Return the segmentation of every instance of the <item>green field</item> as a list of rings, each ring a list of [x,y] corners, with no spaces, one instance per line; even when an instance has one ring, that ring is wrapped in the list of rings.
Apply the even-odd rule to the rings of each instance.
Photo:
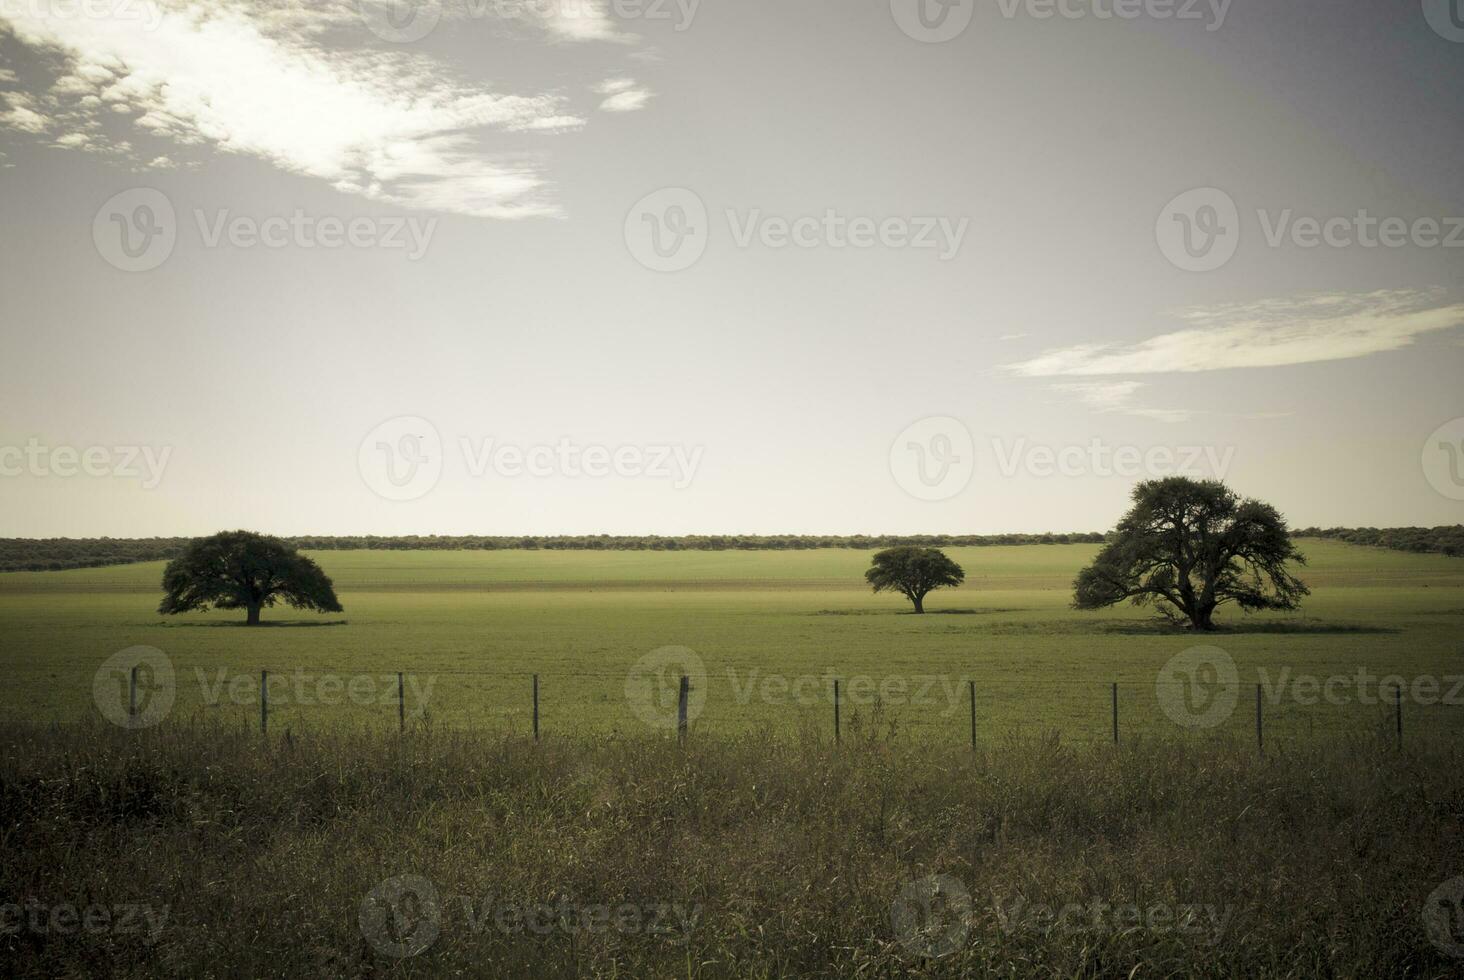
[[[162,563],[0,576],[0,665],[5,671],[3,706],[9,719],[48,722],[99,716],[93,692],[99,666],[115,652],[140,644],[163,650],[175,668],[175,700],[168,717],[258,724],[259,671],[272,672],[270,729],[301,732],[342,724],[396,726],[396,672],[407,673],[409,724],[526,732],[531,724],[531,673],[540,674],[543,731],[642,734],[653,729],[636,709],[648,694],[653,716],[666,718],[677,669],[668,672],[667,687],[626,687],[639,658],[664,646],[689,647],[706,667],[693,695],[694,734],[764,727],[833,736],[832,678],[841,679],[842,722],[944,741],[969,739],[968,682],[975,681],[980,739],[1055,732],[1078,742],[1111,738],[1111,684],[1118,683],[1121,736],[1185,734],[1160,708],[1159,671],[1171,657],[1198,643],[1220,647],[1236,662],[1238,703],[1217,727],[1198,730],[1254,739],[1254,685],[1266,683],[1263,712],[1268,740],[1354,729],[1392,732],[1392,679],[1376,704],[1380,677],[1402,678],[1406,734],[1418,737],[1464,732],[1464,708],[1450,678],[1464,673],[1464,561],[1305,539],[1311,595],[1299,614],[1222,615],[1224,630],[1204,638],[1163,627],[1149,611],[1123,607],[1096,614],[1070,610],[1070,582],[1096,545],[948,548],[968,574],[966,587],[933,594],[925,616],[911,615],[903,598],[871,595],[861,580],[870,553],[852,550],[725,552],[474,551],[450,552],[327,551],[312,555],[334,579],[345,613],[321,616],[275,607],[262,628],[244,629],[240,612],[192,614],[166,620],[155,613]],[[1331,704],[1281,680],[1355,676],[1361,667],[1372,681],[1335,683]]]

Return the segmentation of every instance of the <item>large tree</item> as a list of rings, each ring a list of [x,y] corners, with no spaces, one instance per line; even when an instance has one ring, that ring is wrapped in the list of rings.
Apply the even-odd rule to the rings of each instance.
[[[940,587],[960,585],[964,580],[964,570],[939,549],[919,546],[901,546],[881,551],[873,556],[872,567],[866,571],[865,576],[875,592],[892,591],[905,595],[913,604],[915,613],[924,614],[923,600],[928,593]]]
[[[1169,617],[1206,631],[1214,629],[1213,614],[1221,605],[1232,602],[1244,610],[1294,610],[1310,590],[1286,569],[1289,562],[1305,565],[1305,559],[1293,546],[1285,520],[1274,507],[1253,499],[1242,499],[1221,482],[1174,477],[1140,483],[1132,493],[1133,506],[1090,566],[1082,570],[1075,582],[1074,607],[1093,610],[1130,600],[1137,605],[1155,605]]]
[[[163,614],[220,609],[246,609],[248,625],[259,625],[261,610],[282,601],[296,608],[328,612],[343,611],[330,579],[313,560],[297,553],[294,547],[277,538],[246,531],[230,531],[191,541],[182,555],[169,563],[165,570],[162,583],[165,594],[158,611]]]

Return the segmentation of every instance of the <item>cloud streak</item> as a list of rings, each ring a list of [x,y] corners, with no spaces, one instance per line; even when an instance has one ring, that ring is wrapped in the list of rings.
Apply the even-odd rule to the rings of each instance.
[[[64,17],[44,1],[6,8],[3,17],[22,43],[66,64],[45,92],[1,92],[0,123],[74,148],[131,152],[130,144],[109,135],[120,121],[136,130],[134,135],[262,158],[285,170],[325,180],[341,191],[404,206],[496,218],[515,218],[558,213],[535,162],[494,155],[484,141],[493,133],[553,133],[584,125],[555,94],[517,95],[484,91],[454,80],[430,58],[396,52],[331,50],[318,42],[318,33],[339,24],[340,11],[325,5],[316,17],[311,9],[270,4],[178,4],[159,9],[154,24],[140,17]]]
[[[1006,366],[1010,374],[1029,377],[1086,376],[1198,372],[1229,369],[1275,367],[1356,358],[1408,347],[1420,336],[1464,325],[1464,304],[1440,305],[1438,292],[1391,290],[1360,294],[1335,294],[1186,310],[1178,314],[1190,327],[1131,345],[1081,345],[1051,350],[1029,360]]]

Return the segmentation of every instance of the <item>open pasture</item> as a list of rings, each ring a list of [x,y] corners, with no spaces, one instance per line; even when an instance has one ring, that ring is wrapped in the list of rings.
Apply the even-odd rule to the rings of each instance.
[[[139,644],[163,651],[175,671],[170,718],[259,724],[259,673],[271,672],[270,730],[300,732],[339,725],[398,726],[396,672],[403,672],[408,725],[528,732],[532,726],[531,675],[539,674],[543,733],[645,733],[671,720],[680,660],[642,660],[665,646],[691,650],[706,673],[693,672],[692,732],[709,734],[763,728],[833,737],[832,680],[839,679],[843,731],[873,724],[911,737],[960,742],[970,739],[970,682],[976,686],[978,739],[1054,732],[1076,742],[1111,739],[1113,683],[1118,685],[1120,737],[1226,734],[1254,741],[1256,684],[1261,684],[1267,741],[1340,731],[1394,731],[1396,679],[1400,679],[1407,737],[1464,732],[1464,695],[1450,679],[1464,672],[1464,561],[1304,539],[1310,596],[1300,613],[1245,616],[1227,607],[1219,633],[1201,636],[1165,627],[1148,611],[1126,606],[1098,613],[1072,611],[1070,583],[1096,545],[948,548],[967,573],[965,587],[933,593],[920,617],[898,596],[871,594],[861,579],[871,553],[853,550],[710,552],[483,551],[459,552],[326,551],[311,554],[334,580],[346,612],[318,617],[282,607],[266,610],[264,627],[244,628],[242,611],[162,617],[155,612],[163,563],[0,576],[0,703],[11,720],[67,722],[100,715],[94,688],[99,667],[114,653]],[[1201,728],[1183,728],[1165,711],[1160,673],[1173,656],[1197,645],[1217,647],[1236,664],[1235,684],[1202,672],[1182,703],[1198,715],[1218,697],[1235,703]]]

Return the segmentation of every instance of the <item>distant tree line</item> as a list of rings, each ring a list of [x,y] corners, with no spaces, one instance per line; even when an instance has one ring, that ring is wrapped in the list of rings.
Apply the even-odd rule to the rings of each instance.
[[[1305,537],[1341,540],[1353,544],[1419,553],[1437,553],[1455,557],[1464,556],[1464,525],[1453,526],[1388,528],[1307,528],[1292,532],[1294,537]]]
[[[653,536],[571,535],[563,536],[302,536],[283,539],[301,550],[560,550],[659,551],[800,550],[831,548],[870,550],[902,546],[965,547],[1041,544],[1105,543],[1106,535],[1095,532],[1067,533],[968,535],[711,535]],[[103,566],[178,558],[193,538],[156,537],[139,539],[103,538],[0,539],[0,571],[39,571]],[[1293,532],[1293,537],[1329,538],[1362,545],[1459,556],[1464,554],[1464,525],[1429,528],[1330,528],[1308,528]]]
[[[771,535],[612,536],[608,535],[539,536],[301,536],[282,539],[305,551],[354,550],[546,550],[661,551],[796,550],[839,548],[866,550],[908,545],[942,547],[1090,543],[1102,543],[1102,533],[963,535]],[[0,571],[57,570],[179,558],[192,539],[176,537],[139,539],[105,538],[0,539]]]

